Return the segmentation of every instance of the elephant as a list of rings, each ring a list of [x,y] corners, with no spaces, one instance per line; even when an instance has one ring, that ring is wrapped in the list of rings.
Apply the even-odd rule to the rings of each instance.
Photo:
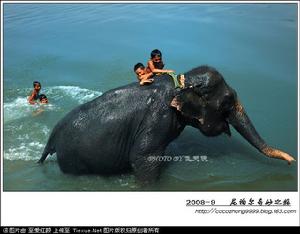
[[[210,137],[218,136],[223,133],[231,136],[230,125],[252,145],[265,155],[272,158],[286,160],[289,164],[295,159],[285,152],[271,147],[261,138],[252,123],[238,97],[236,91],[228,85],[223,77],[214,67],[203,65],[184,73],[183,87],[179,88],[174,86],[175,80],[168,74],[155,75],[153,84],[141,86],[136,82],[108,91],[91,101],[80,105],[72,110],[58,122],[52,131],[39,161],[40,164],[46,159],[47,155],[56,153],[59,166],[62,172],[78,175],[87,174],[111,175],[132,171],[138,183],[145,184],[154,183],[159,178],[164,164],[161,160],[149,160],[149,156],[163,156],[167,145],[178,137],[187,125],[197,128],[204,135]]]

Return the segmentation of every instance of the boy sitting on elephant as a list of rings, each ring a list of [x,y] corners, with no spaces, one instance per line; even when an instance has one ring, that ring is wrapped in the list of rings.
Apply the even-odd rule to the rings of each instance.
[[[147,68],[141,63],[137,63],[134,67],[134,72],[136,73],[137,77],[140,81],[140,85],[149,84],[153,82],[154,80],[152,77],[155,75],[159,75],[163,73],[167,73],[172,77],[174,82],[175,88],[183,88],[184,86],[184,75],[182,74],[176,76],[174,70],[163,70],[164,64],[162,60],[162,53],[158,50],[156,49],[151,52],[151,58],[148,62],[147,64]]]
[[[148,62],[147,64],[147,68],[141,63],[137,63],[134,67],[134,71],[137,75],[137,76],[140,81],[140,85],[143,85],[147,83],[152,83],[153,81],[152,76],[161,74],[162,73],[172,73],[175,71],[171,70],[163,70],[164,64],[162,60],[162,53],[158,50],[156,49],[151,52],[151,58]]]
[[[134,67],[134,72],[136,73],[137,77],[140,81],[140,85],[149,84],[150,84],[155,80],[152,78],[154,75],[154,73],[148,70],[150,69],[146,68],[145,67],[142,63],[137,63]],[[184,88],[184,86],[185,78],[183,74],[178,75],[178,77],[176,77],[174,73],[169,73],[169,74],[173,79],[174,80],[175,88],[180,87],[180,88]]]
[[[164,68],[164,64],[162,58],[162,52],[157,49],[156,49],[152,51],[150,57],[151,55],[151,57],[147,64],[147,68],[153,73],[156,75],[158,75],[162,73],[173,73],[176,71],[172,70],[166,70],[162,68]]]

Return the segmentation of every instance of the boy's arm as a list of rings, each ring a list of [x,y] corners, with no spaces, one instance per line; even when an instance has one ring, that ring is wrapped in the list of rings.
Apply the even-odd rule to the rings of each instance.
[[[152,72],[139,76],[138,77],[138,78],[140,81],[145,80],[151,77],[153,74]]]
[[[33,93],[28,97],[28,102],[31,104],[35,104],[34,97],[35,95],[35,91],[31,92]]]
[[[150,69],[152,73],[165,73],[174,72],[174,70],[170,70],[158,69],[155,68],[153,63],[150,59],[150,61],[148,61],[148,66]]]

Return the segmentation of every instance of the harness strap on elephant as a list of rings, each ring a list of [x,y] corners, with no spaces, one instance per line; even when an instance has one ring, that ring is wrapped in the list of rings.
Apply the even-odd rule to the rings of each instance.
[[[168,73],[172,78],[174,83],[175,89],[178,88],[184,88],[184,82],[178,81],[178,77],[179,78],[183,75],[179,74],[177,77],[175,74],[176,73]]]

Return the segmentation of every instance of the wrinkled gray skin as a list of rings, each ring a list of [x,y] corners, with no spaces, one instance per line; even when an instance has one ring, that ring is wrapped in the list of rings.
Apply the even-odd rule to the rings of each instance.
[[[255,129],[239,101],[235,91],[227,85],[221,74],[212,67],[200,66],[184,74],[185,80],[185,89],[175,89],[172,79],[169,75],[154,76],[154,83],[149,85],[141,86],[137,82],[108,91],[101,96],[89,102],[75,108],[59,121],[53,130],[39,162],[43,162],[49,154],[56,153],[59,166],[63,172],[75,174],[100,174],[105,175],[121,173],[132,169],[138,181],[144,184],[155,181],[159,177],[162,162],[148,160],[148,156],[162,156],[168,144],[176,138],[188,124],[198,129],[206,136],[216,136],[223,133],[230,135],[229,123],[252,145],[267,156],[285,160],[289,163],[294,160],[290,155],[270,147],[264,142]]]

